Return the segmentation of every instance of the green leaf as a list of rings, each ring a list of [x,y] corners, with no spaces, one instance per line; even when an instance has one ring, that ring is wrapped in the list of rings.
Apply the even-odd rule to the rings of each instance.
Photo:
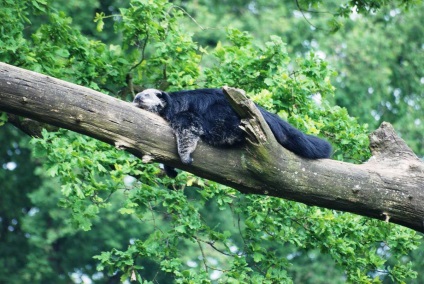
[[[260,262],[265,258],[264,254],[263,254],[259,252],[254,252],[253,255],[253,260],[256,262]]]
[[[4,112],[0,112],[0,126],[4,125],[7,121],[8,119],[8,117],[6,113]]]
[[[46,173],[47,175],[52,177],[57,176],[59,168],[59,165],[58,164],[54,164],[48,169],[47,169]]]

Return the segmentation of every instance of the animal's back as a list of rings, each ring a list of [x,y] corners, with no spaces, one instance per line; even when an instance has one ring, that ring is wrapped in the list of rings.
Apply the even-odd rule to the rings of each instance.
[[[206,143],[217,146],[229,146],[237,144],[243,141],[243,132],[239,127],[240,123],[240,119],[236,113],[231,107],[222,90],[218,89],[202,89],[198,90],[191,90],[174,92],[168,93],[172,99],[172,106],[169,108],[173,116],[186,112],[192,113],[199,117],[203,130],[201,137]]]
[[[173,105],[173,112],[178,113],[184,111],[190,111],[195,112],[200,114],[204,114],[208,111],[210,106],[217,104],[223,107],[230,107],[222,91],[218,89],[200,89],[198,90],[187,90],[174,92],[170,92],[169,95],[171,96]]]

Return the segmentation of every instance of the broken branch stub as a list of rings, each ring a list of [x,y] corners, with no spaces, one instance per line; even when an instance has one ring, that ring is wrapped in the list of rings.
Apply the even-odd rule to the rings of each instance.
[[[275,140],[271,130],[259,110],[256,106],[254,102],[246,97],[245,91],[240,89],[225,86],[221,89],[223,89],[224,93],[227,97],[232,108],[234,109],[241,119],[241,127],[246,134],[246,139],[251,143],[257,145],[268,143]]]

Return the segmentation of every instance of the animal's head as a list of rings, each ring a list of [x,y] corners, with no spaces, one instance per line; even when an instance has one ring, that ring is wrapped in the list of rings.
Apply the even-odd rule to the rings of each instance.
[[[167,93],[160,90],[154,89],[147,89],[137,94],[134,99],[133,102],[137,107],[150,111],[150,112],[159,113],[164,109],[167,103]]]

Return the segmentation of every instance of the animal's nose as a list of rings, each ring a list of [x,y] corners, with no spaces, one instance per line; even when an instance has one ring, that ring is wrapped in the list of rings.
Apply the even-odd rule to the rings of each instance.
[[[133,105],[139,107],[141,102],[141,101],[140,97],[138,97],[136,96],[133,101]]]

